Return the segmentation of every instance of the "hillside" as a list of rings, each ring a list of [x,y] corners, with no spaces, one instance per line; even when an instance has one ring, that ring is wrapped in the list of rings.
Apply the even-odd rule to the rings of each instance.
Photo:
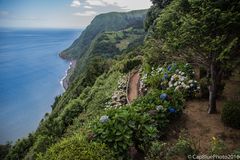
[[[70,83],[77,79],[85,72],[86,64],[90,59],[96,56],[107,57],[113,57],[123,52],[123,50],[127,48],[126,45],[129,45],[129,49],[142,43],[145,35],[144,28],[144,20],[146,16],[147,10],[139,10],[135,11],[132,11],[124,13],[117,12],[113,12],[99,15],[95,17],[91,23],[82,33],[80,37],[76,40],[74,42],[69,48],[63,51],[60,55],[63,58],[71,60],[77,60],[76,68],[72,74],[71,74],[69,79]],[[108,36],[112,33],[112,37]]]
[[[61,53],[61,57],[68,59],[72,59],[79,58],[85,53],[86,53],[90,46],[92,41],[100,34],[103,32],[110,31],[117,31],[125,29],[130,27],[143,29],[143,24],[145,16],[146,16],[147,10],[140,10],[136,11],[133,11],[125,13],[114,12],[110,13],[102,14],[95,17],[91,23],[83,32],[80,37],[76,40],[74,42],[69,48],[65,50]]]
[[[10,150],[5,159],[10,160],[20,159],[55,160],[160,160],[196,159],[192,156],[240,155],[240,145],[239,141],[240,135],[239,67],[239,40],[240,32],[235,30],[240,26],[239,2],[231,1],[196,1],[176,0],[170,1],[153,0],[153,5],[149,10],[145,21],[147,34],[143,30],[143,19],[148,11],[134,11],[126,13],[111,13],[97,16],[70,48],[64,51],[61,56],[68,59],[73,59],[78,61],[69,87],[64,94],[56,98],[51,113],[45,115],[36,132],[17,142]]]

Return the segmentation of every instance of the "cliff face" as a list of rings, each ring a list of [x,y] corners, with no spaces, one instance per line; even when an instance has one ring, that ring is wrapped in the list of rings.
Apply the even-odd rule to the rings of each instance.
[[[117,31],[125,29],[131,27],[141,29],[139,28],[143,28],[143,24],[147,11],[148,10],[136,10],[138,11],[134,11],[123,13],[113,12],[99,15],[94,18],[90,25],[86,28],[78,39],[74,41],[74,42],[69,48],[65,50],[61,53],[61,57],[68,59],[77,59],[82,57],[88,50],[90,46],[92,41],[100,34],[104,32],[111,31]]]
[[[124,50],[135,46],[142,43],[145,35],[144,29],[144,21],[148,10],[139,10],[123,13],[113,12],[99,15],[95,17],[91,23],[82,33],[80,37],[76,40],[74,42],[69,48],[63,51],[60,55],[61,57],[66,59],[73,60],[73,59],[77,61],[76,66],[74,72],[71,73],[69,81],[71,83],[82,75],[85,71],[87,63],[89,63],[90,59],[98,56],[106,58],[113,57],[119,54],[123,53]]]

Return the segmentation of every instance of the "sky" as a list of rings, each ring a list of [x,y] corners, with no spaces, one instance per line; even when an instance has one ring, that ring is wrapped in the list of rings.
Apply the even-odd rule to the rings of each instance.
[[[124,12],[132,10],[145,9],[150,8],[151,4],[150,0],[0,0],[0,27],[10,27],[33,28],[83,28],[87,26],[92,20],[95,16],[99,14],[104,13],[115,11],[120,12]]]

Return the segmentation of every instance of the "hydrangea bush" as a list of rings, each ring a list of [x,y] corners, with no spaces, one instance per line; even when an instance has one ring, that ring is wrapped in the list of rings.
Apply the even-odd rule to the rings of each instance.
[[[199,91],[199,86],[196,80],[194,80],[194,72],[189,64],[172,64],[168,65],[164,65],[163,67],[153,68],[150,73],[143,73],[140,83],[140,90],[145,91],[145,96],[140,97],[131,104],[125,107],[109,107],[109,109],[105,111],[103,115],[97,119],[91,126],[94,136],[94,140],[106,144],[115,151],[117,157],[122,156],[123,159],[129,158],[129,152],[133,147],[138,152],[142,152],[147,151],[151,142],[165,136],[169,124],[177,119],[182,113],[185,101],[185,98],[192,96]]]
[[[149,86],[152,88],[154,88],[162,90],[170,90],[179,91],[183,93],[184,97],[192,97],[196,95],[196,93],[198,93],[200,89],[200,85],[198,83],[194,78],[194,74],[195,74],[190,64],[178,64],[174,63],[168,65],[166,64],[161,67],[153,68],[151,69],[150,73],[142,73],[141,83],[145,84],[145,86]]]
[[[182,113],[183,106],[184,102],[184,98],[180,92],[171,90],[163,91],[157,90],[153,90],[145,96],[140,98],[130,105],[122,108],[112,109],[105,111],[104,115],[98,118],[92,125],[92,129],[94,134],[95,140],[107,144],[111,149],[112,147],[117,155],[117,157],[122,155],[124,159],[128,156],[128,152],[131,147],[135,147],[139,151],[143,151],[148,149],[150,142],[158,139],[165,135],[166,129],[169,123]]]
[[[134,147],[138,149],[142,147],[143,151],[147,144],[153,140],[157,137],[157,129],[151,117],[147,112],[143,113],[139,112],[138,108],[134,107],[125,107],[120,109],[120,108],[116,109],[108,110],[106,114],[98,119],[92,124],[92,128],[94,135],[94,140],[106,144],[115,151],[116,157],[121,157],[124,159],[130,158],[128,152],[131,147]]]

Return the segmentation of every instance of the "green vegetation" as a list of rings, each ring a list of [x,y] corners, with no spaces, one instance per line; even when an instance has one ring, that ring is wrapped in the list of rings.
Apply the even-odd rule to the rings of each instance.
[[[62,58],[71,59],[78,59],[76,68],[70,78],[70,83],[78,79],[83,75],[86,70],[86,66],[88,61],[93,57],[98,56],[108,58],[112,58],[116,55],[122,54],[123,50],[128,51],[138,46],[143,43],[143,41],[145,34],[143,30],[144,26],[143,25],[147,10],[137,10],[139,11],[134,11],[123,13],[112,12],[112,13],[103,14],[96,16],[89,26],[84,30],[79,38],[67,49],[60,54]]]
[[[4,158],[8,153],[11,147],[11,145],[12,144],[8,143],[5,145],[0,145],[0,159],[4,159]]]
[[[173,53],[172,57],[176,59],[182,58],[205,68],[210,75],[209,100],[209,113],[216,113],[217,86],[221,81],[224,72],[228,71],[236,66],[236,56],[238,55],[239,39],[240,32],[235,30],[239,25],[240,14],[238,11],[239,7],[239,3],[234,1],[232,2],[215,2],[210,0],[200,1],[195,1],[179,0],[174,2],[163,11],[158,18],[156,24],[157,35],[161,35],[162,47],[163,51],[168,52],[169,54]]]
[[[238,11],[240,7],[240,3],[236,1],[214,1],[206,0],[202,1],[180,0],[152,0],[153,5],[149,10],[135,11],[124,13],[110,13],[97,16],[77,40],[73,43],[71,47],[62,52],[61,57],[78,61],[74,72],[71,76],[69,87],[64,94],[56,98],[51,113],[45,115],[36,131],[24,139],[17,141],[8,152],[9,146],[1,147],[2,152],[6,160],[27,159],[49,160],[64,159],[106,160],[111,159],[139,159],[145,157],[146,160],[173,159],[199,153],[194,142],[186,135],[180,135],[172,142],[167,139],[171,130],[171,126],[176,124],[181,117],[187,100],[191,100],[197,96],[203,98],[209,97],[209,113],[214,113],[216,109],[216,97],[221,94],[224,87],[223,82],[229,76],[231,71],[239,64],[239,39],[240,15]],[[139,69],[140,77],[138,91],[140,96],[130,104],[123,103],[117,106],[109,105],[115,97],[114,93],[121,91],[126,98],[126,85],[119,84],[124,77],[128,81],[130,73],[135,69]],[[239,128],[239,102],[229,102],[222,108],[222,119],[224,123],[232,127]],[[209,154],[220,154],[224,149],[222,141],[214,138],[209,148]],[[201,76],[196,80],[196,72],[199,68]],[[145,33],[143,23],[145,23]]]
[[[213,137],[211,141],[210,154],[213,155],[220,155],[226,153],[226,149],[227,149],[223,141],[221,141],[221,140],[214,137]]]
[[[226,125],[231,127],[240,129],[240,101],[229,101],[225,103],[223,107],[221,112],[221,116],[222,120]]]
[[[58,143],[50,147],[48,151],[47,151],[45,155],[39,154],[37,160],[114,160],[112,151],[105,145],[100,143],[91,143],[87,141],[84,137],[80,135],[77,135],[67,139],[64,139]]]

